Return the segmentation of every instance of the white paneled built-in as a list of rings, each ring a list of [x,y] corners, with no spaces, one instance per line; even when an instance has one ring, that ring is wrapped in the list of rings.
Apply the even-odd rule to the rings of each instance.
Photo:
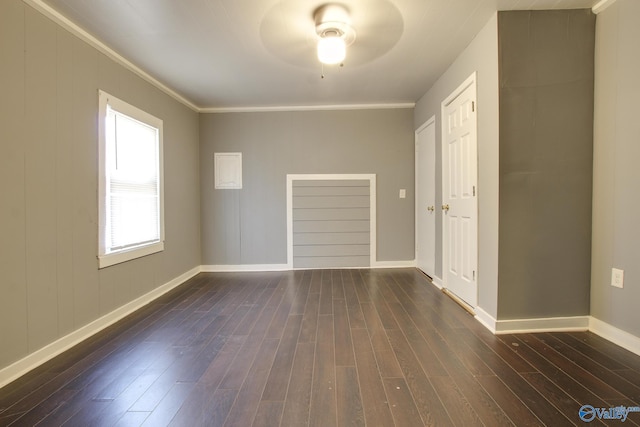
[[[351,268],[372,266],[374,259],[372,255],[374,246],[372,242],[375,234],[372,230],[375,224],[374,203],[375,182],[369,176],[313,175],[288,176],[289,256],[289,264],[294,268]]]

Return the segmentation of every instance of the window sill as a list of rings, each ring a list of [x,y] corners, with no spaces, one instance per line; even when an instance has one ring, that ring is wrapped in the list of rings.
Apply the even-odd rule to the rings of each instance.
[[[132,260],[156,253],[160,252],[164,250],[164,242],[159,242],[140,247],[98,256],[99,269],[105,268],[114,265]]]

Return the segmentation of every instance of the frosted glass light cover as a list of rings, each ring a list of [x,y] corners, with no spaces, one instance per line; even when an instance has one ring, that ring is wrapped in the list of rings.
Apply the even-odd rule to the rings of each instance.
[[[337,64],[343,61],[346,55],[346,47],[344,39],[335,36],[333,37],[326,37],[319,39],[317,47],[317,52],[319,61],[325,64]]]

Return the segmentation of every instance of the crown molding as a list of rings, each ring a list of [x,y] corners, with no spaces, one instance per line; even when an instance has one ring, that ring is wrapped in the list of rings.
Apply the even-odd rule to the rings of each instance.
[[[202,113],[228,113],[251,112],[281,112],[304,111],[323,111],[346,110],[388,109],[397,109],[414,108],[416,103],[397,103],[359,104],[345,104],[323,105],[310,105],[288,106],[265,106],[243,107],[206,107],[199,110]]]
[[[143,70],[98,39],[57,11],[42,0],[21,0],[26,4],[32,7],[79,38],[124,67],[184,105],[196,112],[200,112],[200,108],[190,101]]]
[[[592,11],[595,15],[600,13],[613,4],[617,0],[600,0],[592,7]]]
[[[405,103],[348,104],[322,105],[265,106],[229,107],[200,107],[171,88],[158,80],[75,23],[42,0],[21,0],[26,4],[30,6],[97,50],[184,105],[197,113],[228,113],[251,112],[277,112],[310,111],[355,110],[380,109],[392,109],[415,108],[415,102]]]

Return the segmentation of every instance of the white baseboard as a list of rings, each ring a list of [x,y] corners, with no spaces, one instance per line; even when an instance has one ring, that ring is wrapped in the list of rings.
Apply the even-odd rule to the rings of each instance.
[[[416,267],[416,260],[407,260],[405,261],[401,260],[399,261],[375,261],[370,268],[376,269],[377,268],[409,268]]]
[[[0,388],[16,379],[79,343],[123,318],[180,285],[200,272],[201,269],[199,265],[155,289],[76,330],[0,370]]]
[[[589,319],[589,330],[594,333],[640,356],[640,337],[638,337],[591,316]]]
[[[244,264],[240,265],[205,265],[201,266],[201,272],[256,272],[283,271],[294,270],[294,268],[287,264]],[[416,267],[415,260],[411,260],[407,261],[377,261],[370,267],[357,267],[360,268],[409,268]],[[343,267],[332,267],[326,269],[340,269]],[[344,269],[349,269],[352,267],[348,267]]]
[[[572,331],[585,331],[589,330],[590,320],[589,316],[556,317],[548,318],[519,319],[497,320],[481,308],[476,306],[475,311],[475,318],[494,334],[522,333]]]
[[[257,272],[278,271],[282,271],[293,270],[288,264],[246,264],[242,265],[201,265],[201,272]]]
[[[495,334],[522,333],[547,332],[562,331],[587,331],[589,327],[589,316],[573,316],[571,317],[559,317],[545,318],[523,319],[496,320]]]
[[[441,278],[435,275],[431,276],[426,273],[420,269],[419,269],[416,264],[414,267],[419,271],[426,276],[431,279],[431,283],[440,290],[443,290],[443,284]]]
[[[443,283],[440,277],[434,275],[432,278],[432,282],[438,289],[442,290],[443,288]]]
[[[506,320],[498,321],[479,307],[475,307],[476,319],[494,334],[520,333],[539,332],[570,331],[590,331],[613,343],[622,347],[640,356],[640,337],[631,334],[625,331],[615,327],[592,316],[559,317],[553,318],[527,319]]]
[[[494,318],[479,306],[475,308],[475,319],[488,329],[494,334],[496,333],[496,319]]]

